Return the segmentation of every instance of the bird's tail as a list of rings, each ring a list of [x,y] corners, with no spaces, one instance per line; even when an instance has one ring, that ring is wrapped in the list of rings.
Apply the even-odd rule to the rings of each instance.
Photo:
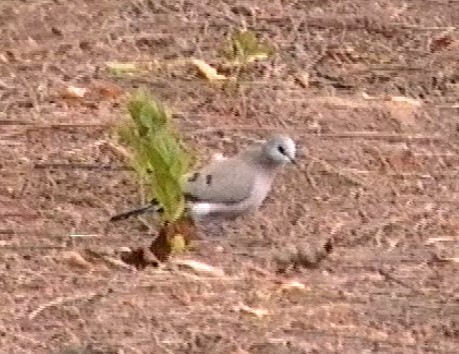
[[[110,221],[117,221],[126,219],[132,216],[138,215],[142,214],[146,212],[157,212],[161,213],[163,209],[160,206],[156,199],[152,199],[148,204],[138,208],[118,214],[110,218]]]

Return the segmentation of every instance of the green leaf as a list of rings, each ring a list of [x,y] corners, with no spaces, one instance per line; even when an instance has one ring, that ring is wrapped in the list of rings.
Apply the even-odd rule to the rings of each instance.
[[[163,222],[169,222],[177,220],[183,213],[185,209],[185,200],[182,188],[183,175],[187,173],[191,163],[191,159],[178,135],[172,130],[170,117],[164,105],[152,97],[148,92],[141,90],[128,103],[128,109],[132,122],[124,124],[118,131],[121,142],[130,148],[133,154],[131,164],[136,171],[141,181],[145,182],[148,189],[149,198],[156,198],[164,210],[162,217]]]

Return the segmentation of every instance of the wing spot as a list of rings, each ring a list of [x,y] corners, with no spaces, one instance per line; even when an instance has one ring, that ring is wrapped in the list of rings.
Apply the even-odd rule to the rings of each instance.
[[[199,177],[200,175],[201,174],[197,172],[195,173],[190,177],[188,178],[188,182],[195,182]]]
[[[197,197],[189,193],[185,193],[184,196],[186,201],[191,202],[198,202],[200,199]]]
[[[206,175],[206,183],[209,187],[212,183],[212,175]]]

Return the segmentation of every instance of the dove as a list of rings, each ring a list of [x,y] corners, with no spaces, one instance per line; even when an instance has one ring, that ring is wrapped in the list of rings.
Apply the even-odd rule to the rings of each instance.
[[[277,172],[288,163],[295,163],[296,147],[292,138],[286,135],[276,135],[260,144],[253,145],[232,157],[217,159],[201,169],[189,175],[185,180],[183,188],[186,201],[186,209],[190,216],[196,220],[221,217],[230,218],[248,213],[258,209],[266,198],[270,191]],[[114,221],[120,220],[149,211],[161,212],[161,207],[155,199],[148,204],[136,209],[115,215],[109,220]]]

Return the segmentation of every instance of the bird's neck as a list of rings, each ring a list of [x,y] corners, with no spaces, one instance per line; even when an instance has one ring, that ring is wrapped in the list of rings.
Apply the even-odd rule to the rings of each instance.
[[[280,167],[285,163],[278,161],[274,160],[268,156],[261,145],[260,147],[256,147],[249,151],[247,151],[248,157],[251,161],[252,164],[257,165],[264,170],[270,175],[274,175],[277,171],[279,167]]]

